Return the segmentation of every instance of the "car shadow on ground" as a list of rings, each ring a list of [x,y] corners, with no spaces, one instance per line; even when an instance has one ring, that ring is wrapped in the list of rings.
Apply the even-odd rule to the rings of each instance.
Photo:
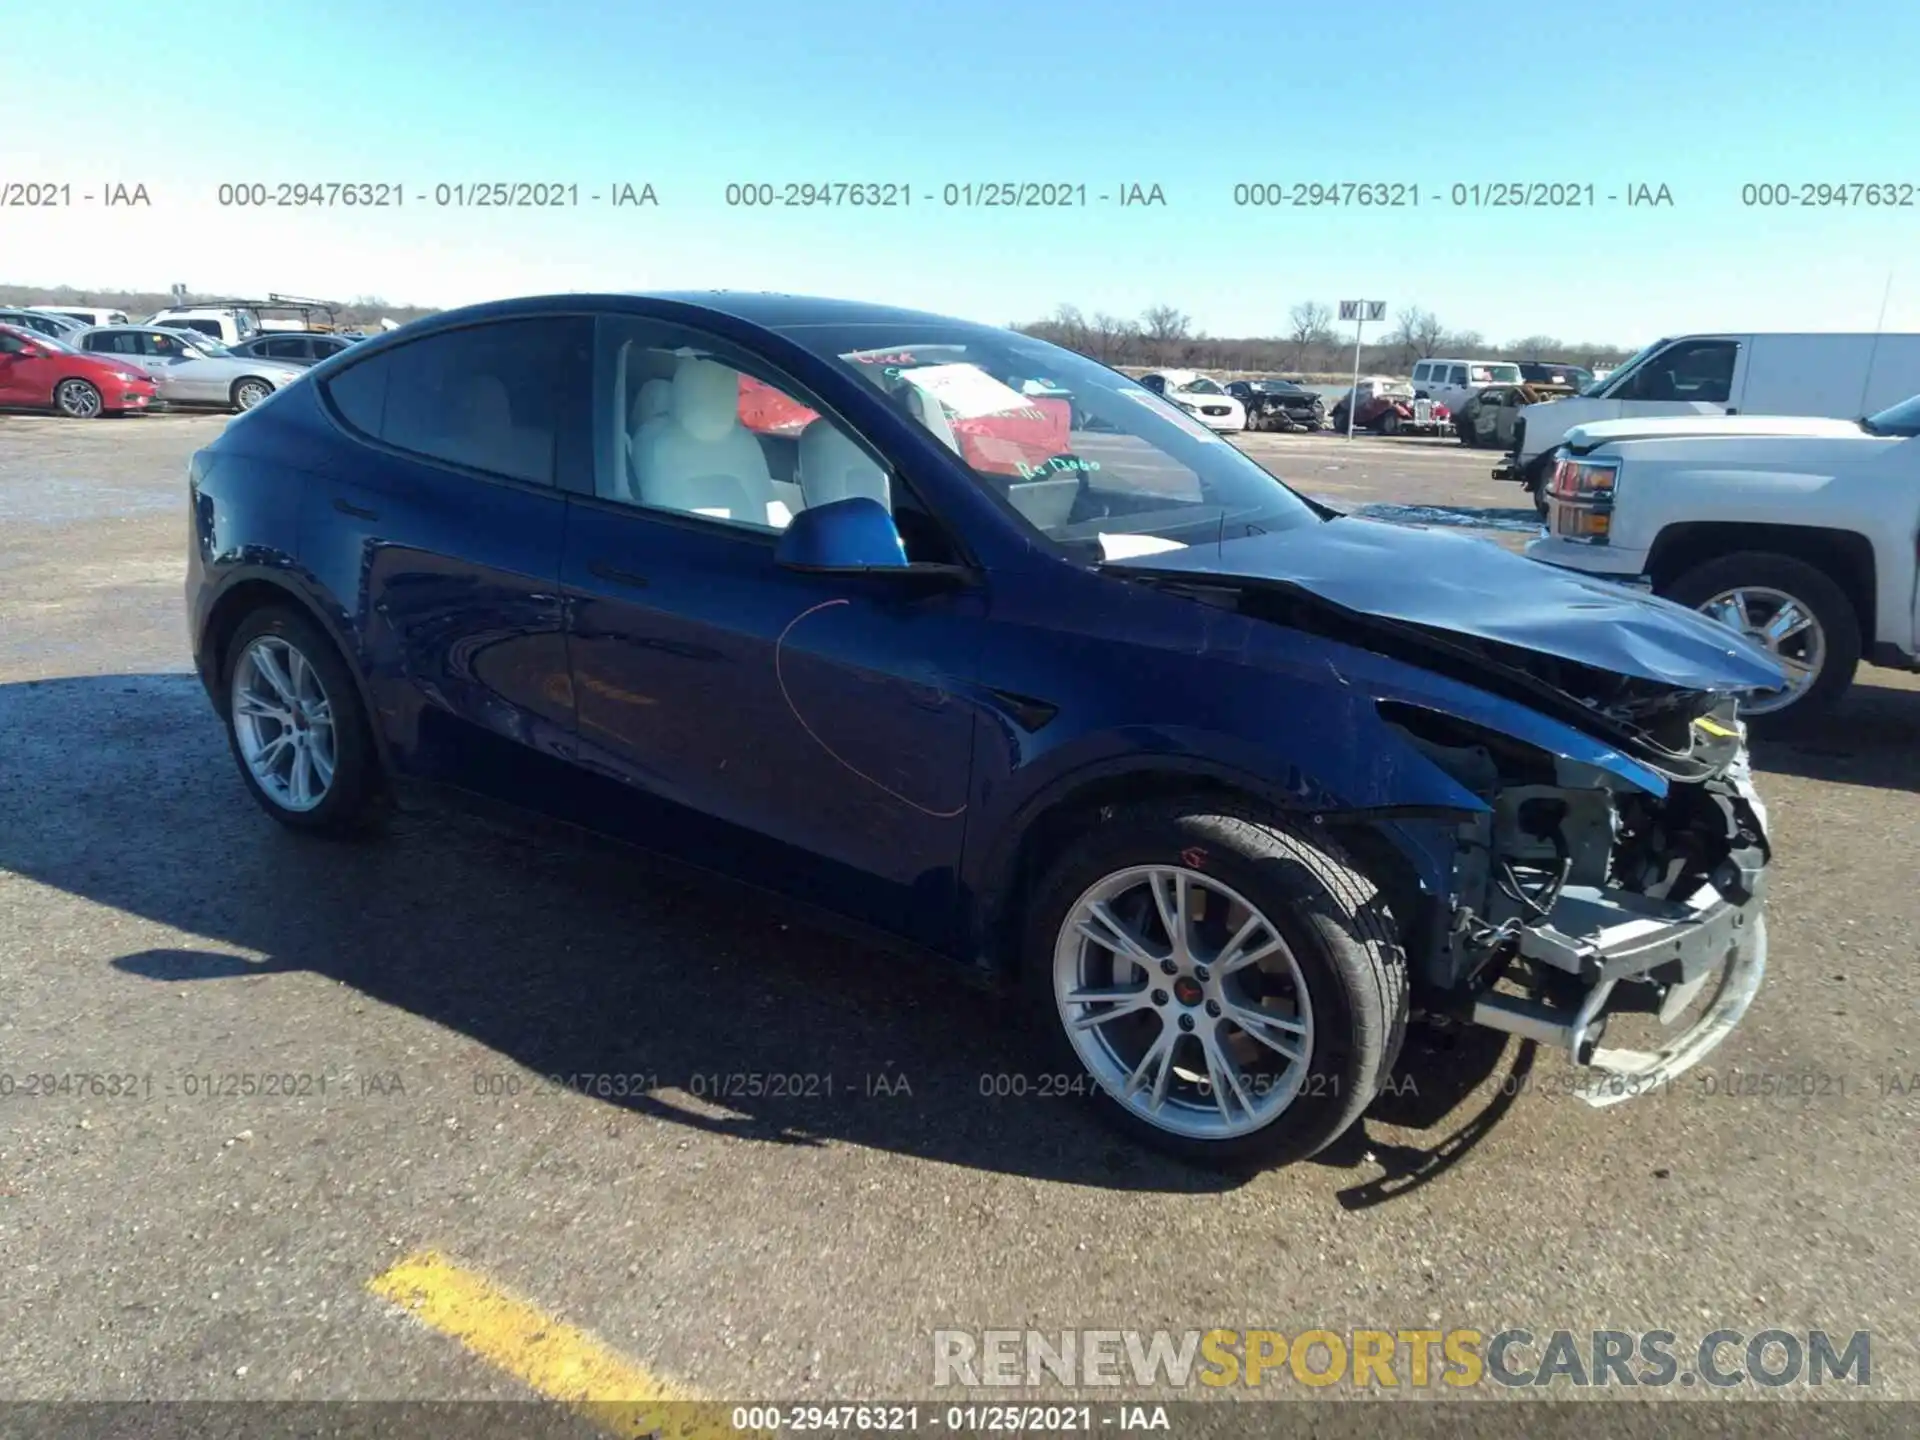
[[[1920,791],[1920,691],[1875,682],[1872,671],[1863,670],[1859,679],[1831,712],[1805,725],[1789,737],[1756,739],[1753,752],[1754,768],[1762,774],[1775,773],[1868,788]]]
[[[948,970],[849,943],[775,910],[739,888],[656,871],[632,852],[561,827],[509,825],[458,812],[405,812],[372,844],[320,841],[283,832],[247,796],[198,681],[187,675],[121,675],[0,684],[0,868],[83,899],[202,937],[214,948],[175,943],[115,958],[118,970],[176,987],[311,970],[479,1042],[536,1083],[549,1076],[606,1104],[715,1134],[801,1148],[839,1140],[994,1171],[1113,1188],[1204,1194],[1244,1181],[1166,1161],[1110,1135],[1087,1114],[1084,1099],[1039,1061],[1022,1004],[966,987]],[[1360,1174],[1342,1204],[1376,1204],[1445,1172],[1498,1119],[1510,1088],[1474,1115],[1452,1113],[1500,1064],[1503,1036],[1414,1033],[1394,1082],[1365,1121],[1319,1160]],[[1372,1140],[1377,1125],[1436,1132],[1432,1147]]]

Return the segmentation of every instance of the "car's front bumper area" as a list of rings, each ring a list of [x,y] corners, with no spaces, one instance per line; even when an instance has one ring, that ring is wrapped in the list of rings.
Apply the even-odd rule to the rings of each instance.
[[[1546,915],[1519,930],[1517,953],[1538,974],[1555,978],[1553,1000],[1487,992],[1474,1001],[1472,1020],[1566,1051],[1574,1062],[1597,1072],[1598,1081],[1579,1090],[1588,1103],[1601,1107],[1660,1089],[1710,1054],[1737,1026],[1760,989],[1768,957],[1764,907],[1768,858],[1764,843],[1731,852],[1702,887],[1684,901],[1662,900],[1611,887],[1566,887]],[[1610,1047],[1604,1042],[1609,1020],[1621,1014],[1646,1015],[1659,1031],[1652,1048]],[[1763,835],[1767,818],[1743,755],[1725,779]]]

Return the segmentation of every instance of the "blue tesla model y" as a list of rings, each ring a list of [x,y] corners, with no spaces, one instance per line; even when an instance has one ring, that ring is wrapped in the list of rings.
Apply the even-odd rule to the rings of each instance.
[[[1313,1154],[1352,1124],[1388,1079],[1410,1016],[1483,1024],[1564,1049],[1604,1100],[1653,1088],[1719,1044],[1748,1006],[1765,966],[1766,816],[1749,775],[1738,700],[1782,684],[1774,662],[1727,628],[1667,602],[1541,566],[1474,539],[1344,516],[1295,492],[1182,410],[1117,372],[1019,333],[907,310],[793,296],[727,293],[530,297],[445,313],[349,348],[236,420],[192,461],[188,596],[194,656],[248,788],[270,816],[299,831],[359,834],[421,787],[451,788],[558,817],[782,896],[864,934],[1007,985],[1098,1108],[1134,1137],[1204,1163],[1270,1163]]]

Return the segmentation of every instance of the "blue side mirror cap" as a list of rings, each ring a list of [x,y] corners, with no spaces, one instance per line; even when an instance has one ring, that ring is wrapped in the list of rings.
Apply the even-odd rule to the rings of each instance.
[[[785,567],[805,571],[850,572],[907,568],[909,563],[899,534],[887,509],[871,497],[857,496],[802,510],[794,516],[783,533],[776,549],[776,562]]]

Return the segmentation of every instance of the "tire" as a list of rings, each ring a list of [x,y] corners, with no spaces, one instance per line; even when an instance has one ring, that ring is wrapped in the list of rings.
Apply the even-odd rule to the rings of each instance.
[[[1526,470],[1524,484],[1531,495],[1536,512],[1543,520],[1547,517],[1549,508],[1546,492],[1547,470],[1551,460],[1551,452],[1537,458]]]
[[[1455,432],[1460,443],[1467,448],[1477,448],[1477,438],[1474,433],[1472,421],[1464,417],[1456,417],[1454,422]]]
[[[1138,1143],[1198,1164],[1231,1168],[1285,1163],[1315,1154],[1351,1127],[1379,1092],[1399,1054],[1408,1016],[1408,977],[1395,926],[1375,885],[1326,836],[1290,821],[1213,795],[1121,808],[1073,841],[1040,884],[1027,916],[1023,971],[1057,1063],[1090,1081],[1087,1090],[1101,1119]],[[1097,898],[1115,886],[1146,885],[1107,896],[1109,916],[1139,915],[1142,949],[1166,953],[1168,929],[1153,918],[1150,881],[1129,881],[1145,868],[1209,899],[1189,902],[1198,933],[1190,967],[1170,975],[1121,962],[1077,927]],[[1250,948],[1278,948],[1258,963],[1211,975],[1228,937],[1254,911],[1262,918]],[[1159,1109],[1153,1109],[1153,1085],[1127,1098],[1127,1078],[1140,1076],[1170,1036],[1173,1047]],[[1211,1087],[1197,1079],[1207,1062],[1202,1053],[1228,1054],[1240,1085]],[[1285,1060],[1234,1019],[1233,1004],[1295,1049]],[[1104,980],[1138,994],[1110,1004],[1068,998]],[[1094,1022],[1069,1031],[1068,1013]]]
[[[1742,715],[1755,735],[1786,734],[1827,712],[1850,687],[1861,658],[1862,638],[1858,614],[1844,591],[1826,572],[1798,558],[1769,552],[1738,552],[1713,559],[1679,576],[1659,592],[1668,598],[1703,612],[1718,598],[1735,591],[1749,596],[1748,612],[1756,623],[1777,617],[1782,610],[1767,608],[1774,596],[1785,597],[1813,624],[1788,640],[1786,651],[1755,637],[1765,647],[1790,659],[1808,659],[1807,637],[1817,636],[1819,659],[1811,681],[1798,695],[1783,701],[1762,698],[1757,709],[1743,704]]]
[[[259,377],[245,376],[235,382],[230,391],[230,402],[236,413],[249,410],[273,393],[274,388],[271,383]]]
[[[1387,410],[1376,422],[1374,427],[1377,433],[1384,437],[1397,435],[1401,427],[1401,420],[1397,411]]]
[[[54,407],[59,414],[68,418],[83,419],[100,418],[105,412],[103,398],[99,389],[86,380],[71,377],[58,382],[54,390]]]
[[[223,663],[221,709],[232,754],[249,791],[265,811],[290,829],[335,837],[359,836],[376,829],[385,812],[386,793],[378,755],[356,683],[330,638],[306,615],[288,606],[268,605],[243,617],[229,641]],[[290,756],[285,775],[271,784],[263,782],[260,755],[280,734],[305,733],[305,768],[309,793],[321,771],[318,760],[330,754],[332,771],[318,797],[301,797],[294,789],[294,775],[303,768],[301,754]],[[288,716],[294,711],[284,704],[285,693],[260,666],[255,647],[262,647],[279,662],[279,672],[307,702],[302,716],[293,722],[252,716],[260,707],[243,702],[241,689]],[[321,726],[311,696],[324,702],[331,726]],[[288,653],[298,656],[306,669],[285,660]],[[322,728],[331,732],[322,745]],[[266,769],[279,772],[277,760]]]

